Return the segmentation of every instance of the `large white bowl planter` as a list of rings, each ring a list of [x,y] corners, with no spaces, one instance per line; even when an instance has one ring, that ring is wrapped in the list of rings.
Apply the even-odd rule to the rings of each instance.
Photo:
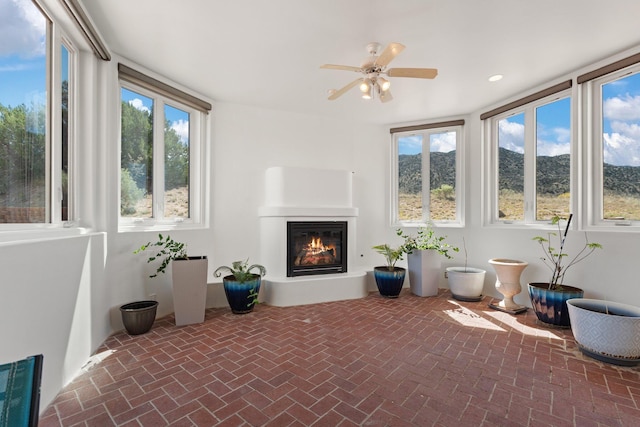
[[[450,290],[453,297],[458,300],[465,301],[481,301],[486,271],[481,269],[468,267],[446,267],[446,273]]]
[[[572,332],[581,352],[595,359],[618,365],[633,366],[640,362],[640,308],[625,304],[594,299],[575,298],[567,301]]]

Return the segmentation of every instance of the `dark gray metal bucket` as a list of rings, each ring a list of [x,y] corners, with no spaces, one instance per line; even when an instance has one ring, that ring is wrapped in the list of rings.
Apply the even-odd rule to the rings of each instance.
[[[122,316],[122,320],[126,330],[131,335],[137,335],[146,333],[150,330],[155,320],[158,303],[157,301],[135,301],[121,306],[120,309]]]

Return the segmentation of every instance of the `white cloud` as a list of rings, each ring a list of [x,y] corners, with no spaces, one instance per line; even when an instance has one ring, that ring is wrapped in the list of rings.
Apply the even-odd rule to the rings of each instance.
[[[499,121],[499,139],[500,147],[519,153],[524,153],[524,125],[515,122],[511,122],[506,119]]]
[[[131,100],[130,99],[129,104],[135,108],[141,111],[148,112],[150,112],[150,109],[143,104],[143,101],[138,98],[135,98]]]
[[[538,138],[537,142],[537,155],[542,156],[556,156],[570,153],[570,142],[571,134],[568,128],[557,127],[549,130],[539,128],[537,134]]]
[[[444,153],[452,151],[456,149],[456,132],[449,132],[432,135],[430,143],[430,152],[442,152]]]
[[[610,134],[604,133],[603,138],[604,147],[603,148],[604,162],[613,165],[640,166],[640,145],[637,139],[620,133],[615,132]]]
[[[46,31],[45,18],[31,0],[0,0],[0,57],[16,55],[22,58],[31,58],[44,55],[45,51]]]
[[[189,141],[189,121],[180,119],[171,123],[171,128],[177,133],[180,138],[180,140],[183,144],[187,144]]]
[[[623,96],[606,99],[603,103],[603,114],[605,119],[622,121],[629,120],[636,120],[640,119],[640,96],[632,96],[628,94]]]

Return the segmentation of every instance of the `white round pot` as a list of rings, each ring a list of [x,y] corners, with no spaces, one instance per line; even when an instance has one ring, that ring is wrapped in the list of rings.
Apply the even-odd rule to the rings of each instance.
[[[484,280],[486,271],[481,269],[468,267],[447,267],[446,272],[449,286],[452,296],[456,299],[464,301],[479,301],[482,297],[482,293],[484,286]]]
[[[610,363],[628,366],[634,366],[640,362],[640,308],[625,304],[594,299],[574,298],[567,301],[572,332],[577,343],[582,352],[593,358]]]

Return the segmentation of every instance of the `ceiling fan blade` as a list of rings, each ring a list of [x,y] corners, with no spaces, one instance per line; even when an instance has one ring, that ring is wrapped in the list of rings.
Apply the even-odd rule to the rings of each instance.
[[[380,55],[375,62],[375,65],[382,67],[384,67],[390,63],[398,54],[404,50],[405,46],[399,43],[392,43],[394,42],[388,44],[384,50]]]
[[[342,88],[331,93],[328,98],[330,100],[334,100],[336,99],[348,91],[352,88],[360,83],[363,79],[359,78],[350,83]]]
[[[379,97],[381,102],[384,103],[391,101],[393,98],[392,94],[391,94],[390,90],[385,91],[381,92]]]
[[[385,71],[389,77],[404,77],[417,78],[432,79],[436,77],[438,73],[438,69],[428,68],[392,68]]]
[[[354,71],[359,72],[363,70],[359,67],[351,66],[338,65],[330,64],[325,64],[320,66],[321,69],[330,69],[339,70]]]

